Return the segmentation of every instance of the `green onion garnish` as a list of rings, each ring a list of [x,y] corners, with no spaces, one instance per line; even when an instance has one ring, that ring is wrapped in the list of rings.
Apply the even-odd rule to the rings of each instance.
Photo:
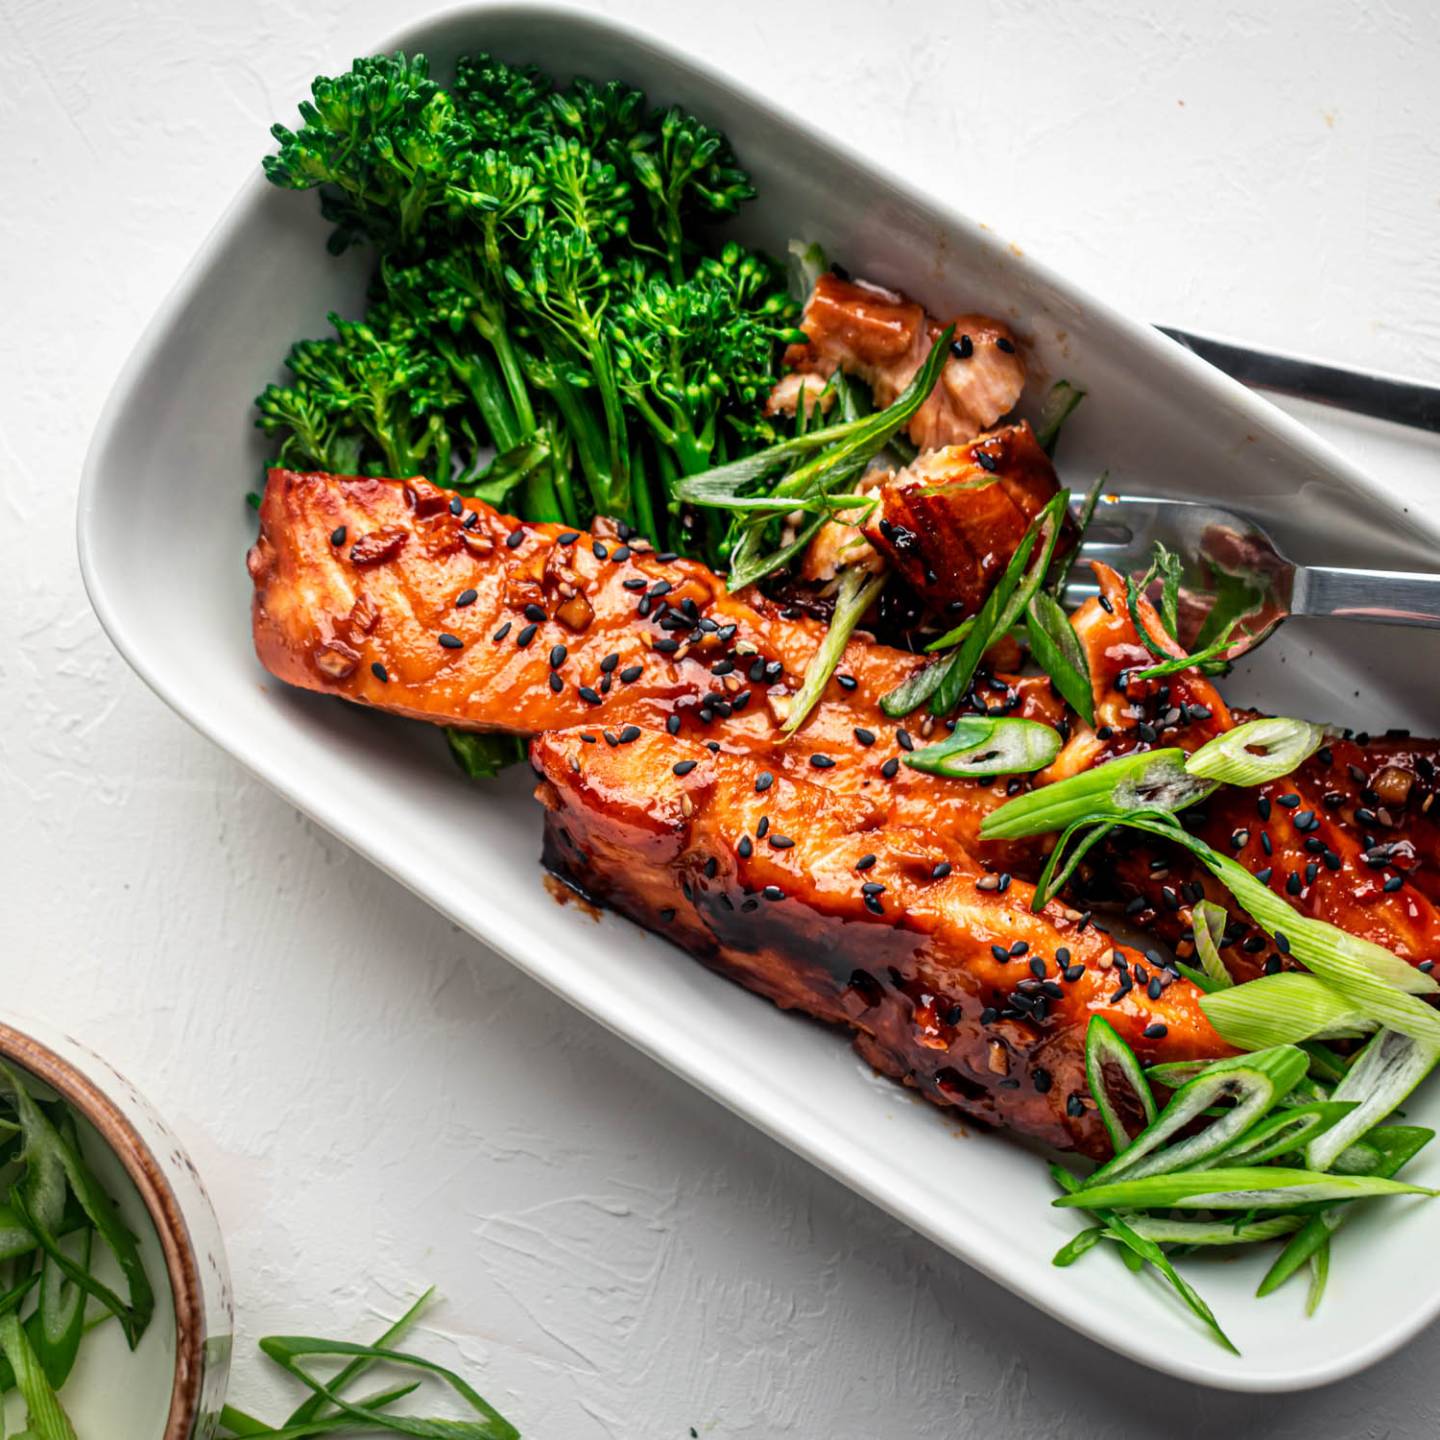
[[[1220,1037],[1241,1049],[1250,1050],[1320,1038],[1353,1038],[1371,1033],[1377,1023],[1351,1001],[1314,975],[1283,971],[1205,995],[1199,1003]]]
[[[1266,717],[1242,724],[1213,738],[1193,753],[1185,764],[1190,775],[1240,786],[1255,786],[1280,778],[1296,769],[1323,745],[1326,733],[1323,727],[1301,720],[1276,717]]]
[[[1031,598],[1026,613],[1030,649],[1035,660],[1051,679],[1059,693],[1088,724],[1094,724],[1094,695],[1088,660],[1067,614],[1048,591],[1040,589]]]
[[[842,657],[846,646],[860,620],[879,597],[888,577],[886,573],[870,575],[854,566],[842,573],[839,592],[826,635],[809,662],[800,688],[790,702],[781,733],[789,734],[798,729],[819,699]]]
[[[1372,1131],[1376,1124],[1400,1105],[1440,1060],[1440,1048],[1392,1031],[1383,1031],[1371,1039],[1334,1090],[1335,1100],[1357,1102],[1349,1118],[1306,1148],[1306,1164],[1320,1171],[1334,1165],[1349,1144]]]
[[[1034,429],[1036,439],[1047,454],[1053,456],[1055,446],[1064,423],[1083,400],[1087,392],[1062,379],[1053,384],[1042,403],[1041,411]]]
[[[1013,839],[1063,830],[1078,821],[1117,819],[1138,811],[1176,811],[1203,798],[1216,788],[1215,783],[1191,776],[1185,768],[1186,753],[1176,747],[1118,757],[1070,778],[1017,797],[984,818],[979,834],[985,839]]]
[[[1249,1210],[1363,1198],[1372,1196],[1412,1194],[1434,1197],[1440,1190],[1377,1177],[1337,1175],[1303,1169],[1257,1166],[1167,1173],[1088,1186],[1052,1202],[1057,1208],[1104,1207],[1219,1209]]]
[[[1039,722],[1010,717],[988,719],[965,716],[958,719],[954,730],[946,739],[909,754],[903,759],[908,768],[953,778],[985,778],[1036,771],[1051,763],[1059,753],[1062,743],[1059,731]]]
[[[1084,1183],[1083,1189],[1105,1185],[1122,1176],[1137,1178],[1201,1166],[1226,1150],[1288,1093],[1307,1070],[1307,1057],[1294,1046],[1282,1046],[1212,1064],[1176,1092],[1158,1116],[1122,1151]],[[1225,1099],[1236,1102],[1205,1126],[1170,1146],[1167,1142]]]
[[[1194,942],[1203,973],[1209,983],[1207,990],[1229,989],[1233,982],[1219,952],[1229,921],[1228,913],[1215,902],[1201,898],[1192,909]]]
[[[1117,1157],[1130,1146],[1131,1140],[1122,1118],[1123,1095],[1114,1089],[1117,1080],[1132,1099],[1131,1108],[1139,1108],[1147,1125],[1153,1123],[1157,1115],[1157,1107],[1144,1072],[1133,1052],[1105,1018],[1094,1014],[1087,1025],[1085,1064],[1088,1086]]]

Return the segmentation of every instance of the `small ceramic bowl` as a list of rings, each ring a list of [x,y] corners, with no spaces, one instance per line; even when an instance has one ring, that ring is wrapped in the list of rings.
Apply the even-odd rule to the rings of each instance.
[[[233,1297],[218,1221],[196,1169],[175,1136],[134,1086],[86,1046],[48,1024],[0,1014],[0,1056],[36,1077],[65,1100],[76,1114],[87,1159],[115,1198],[127,1224],[137,1236],[156,1291],[156,1316],[134,1354],[127,1350],[116,1326],[100,1326],[82,1347],[79,1361],[61,1396],[81,1434],[105,1434],[109,1440],[209,1440],[217,1428],[229,1368],[233,1329]]]

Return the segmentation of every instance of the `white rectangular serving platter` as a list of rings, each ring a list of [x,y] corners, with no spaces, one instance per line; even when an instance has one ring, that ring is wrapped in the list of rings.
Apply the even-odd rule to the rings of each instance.
[[[297,336],[324,333],[327,310],[356,311],[365,281],[362,257],[330,258],[315,198],[268,188],[257,168],[127,362],[101,419],[82,479],[78,521],[81,562],[95,611],[127,661],[174,709],[302,810],[542,983],[815,1164],[1052,1316],[1135,1360],[1196,1382],[1250,1392],[1307,1388],[1351,1374],[1397,1348],[1440,1312],[1440,1281],[1423,1261],[1440,1243],[1440,1208],[1403,1200],[1355,1220],[1337,1247],[1327,1299],[1315,1319],[1303,1318],[1303,1282],[1262,1303],[1250,1299],[1264,1258],[1204,1266],[1197,1279],[1244,1354],[1228,1356],[1159,1287],[1137,1282],[1109,1253],[1057,1272],[1049,1259],[1078,1223],[1049,1205],[1054,1193],[1040,1160],[1004,1137],[960,1132],[954,1119],[869,1074],[840,1035],[774,1009],[624,920],[554,903],[539,870],[540,816],[522,772],[480,789],[460,781],[436,732],[288,689],[267,678],[251,652],[245,554],[255,521],[242,496],[258,486],[265,450],[249,405]],[[1423,569],[1440,535],[1298,424],[1146,327],[1120,317],[938,200],[908,188],[736,83],[624,26],[550,5],[471,6],[412,25],[375,49],[425,51],[442,77],[460,51],[482,48],[556,73],[622,78],[723,128],[760,190],[733,233],[778,255],[792,236],[817,241],[855,273],[903,288],[939,314],[993,310],[1030,339],[1036,364],[1029,404],[1061,374],[1091,393],[1064,436],[1061,470],[1078,487],[1108,467],[1116,489],[1212,497],[1260,515],[1298,560]],[[1358,727],[1427,726],[1440,640],[1432,633],[1291,624],[1264,651],[1264,667],[1226,682],[1229,697]],[[1433,1093],[1409,1108],[1412,1121],[1440,1123]],[[1440,1183],[1440,1157],[1426,1153],[1414,1178]]]

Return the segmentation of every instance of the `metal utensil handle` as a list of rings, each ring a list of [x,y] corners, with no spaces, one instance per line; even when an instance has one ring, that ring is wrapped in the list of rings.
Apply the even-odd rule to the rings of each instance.
[[[1270,351],[1158,324],[1157,328],[1233,378],[1253,387],[1281,392],[1431,432],[1440,431],[1440,387],[1402,377],[1357,370],[1309,358]]]
[[[1440,627],[1440,574],[1429,574],[1316,566],[1297,567],[1291,608],[1293,614],[1363,619],[1402,625]]]

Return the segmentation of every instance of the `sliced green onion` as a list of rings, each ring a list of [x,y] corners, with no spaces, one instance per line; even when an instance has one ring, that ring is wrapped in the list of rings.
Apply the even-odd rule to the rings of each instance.
[[[1138,1105],[1148,1126],[1156,1119],[1157,1108],[1144,1072],[1133,1052],[1108,1021],[1099,1015],[1091,1015],[1086,1036],[1085,1064],[1088,1086],[1116,1155],[1122,1154],[1132,1143],[1112,1091],[1112,1082],[1107,1070],[1113,1068]]]
[[[1264,1164],[1301,1149],[1313,1139],[1336,1125],[1355,1108],[1351,1103],[1319,1100],[1280,1109],[1266,1117],[1215,1155],[1212,1163],[1230,1166],[1251,1166]]]
[[[1055,446],[1064,423],[1083,400],[1087,392],[1062,379],[1053,384],[1042,403],[1041,411],[1034,430],[1036,439],[1047,454],[1053,456]]]
[[[1328,1235],[1311,1257],[1311,1280],[1306,1303],[1306,1317],[1313,1317],[1317,1310],[1327,1285],[1331,1250],[1330,1240]]]
[[[1077,532],[1077,541],[1055,564],[1045,587],[1057,600],[1061,599],[1071,570],[1080,552],[1080,546],[1091,522],[1100,497],[1109,478],[1107,470],[1096,477],[1082,503],[1076,518]]]
[[[1042,589],[1034,592],[1026,611],[1030,647],[1035,660],[1050,678],[1059,693],[1088,724],[1094,724],[1094,705],[1093,688],[1087,656],[1076,635],[1069,617],[1049,592]]]
[[[1122,1257],[1131,1271],[1139,1271],[1146,1262],[1154,1266],[1177,1293],[1189,1309],[1198,1317],[1225,1348],[1238,1355],[1239,1351],[1229,1339],[1208,1305],[1191,1284],[1178,1273],[1158,1243],[1138,1233],[1127,1220],[1112,1212],[1091,1209],[1092,1213],[1105,1224],[1107,1236],[1120,1243]],[[1058,1165],[1051,1164],[1050,1171],[1060,1188],[1066,1192],[1064,1199],[1083,1205],[1085,1196],[1077,1193],[1080,1186],[1078,1179]]]
[[[1323,745],[1326,733],[1323,727],[1301,720],[1276,717],[1267,717],[1245,723],[1214,737],[1189,757],[1185,768],[1192,775],[1238,786],[1255,786],[1280,778],[1296,769]]]
[[[481,1419],[477,1421],[441,1420],[395,1415],[384,1416],[383,1427],[393,1434],[420,1437],[450,1436],[457,1440],[519,1440],[519,1432],[453,1370],[417,1356],[384,1348],[301,1336],[273,1336],[260,1339],[259,1346],[265,1355],[348,1418],[371,1422],[365,1428],[375,1428],[375,1413],[342,1397],[333,1387],[333,1382],[322,1380],[300,1363],[303,1357],[344,1357],[412,1368],[437,1377]]]
[[[825,636],[807,666],[801,686],[789,703],[789,708],[781,732],[788,735],[798,729],[818,701],[841,659],[850,638],[861,619],[877,599],[887,580],[887,574],[872,575],[852,566],[843,572],[834,610]]]
[[[1168,633],[1166,638],[1178,647],[1177,631],[1178,593],[1182,567],[1177,556],[1158,541],[1154,547],[1155,553],[1150,566],[1138,581],[1133,575],[1127,575],[1125,581],[1128,613],[1139,638],[1150,652],[1163,660],[1174,660],[1173,651],[1154,638],[1147,629],[1139,608],[1140,599],[1157,575],[1162,578],[1162,597],[1157,613]],[[1189,657],[1184,657],[1182,668],[1190,663]]]
[[[904,763],[912,769],[951,778],[982,778],[1031,772],[1049,765],[1059,753],[1062,742],[1059,732],[1044,723],[1011,717],[984,720],[979,717],[962,717],[946,739],[905,756]]]
[[[1127,1217],[1127,1222],[1134,1232],[1157,1243],[1191,1246],[1219,1247],[1260,1243],[1294,1233],[1306,1222],[1302,1215],[1279,1215],[1240,1223],[1218,1220],[1184,1220],[1137,1213]]]
[[[1096,1224],[1078,1233],[1057,1251],[1052,1258],[1052,1265],[1063,1268],[1072,1264],[1106,1237],[1106,1227],[1102,1224]]]
[[[1311,1216],[1284,1249],[1263,1278],[1256,1292],[1258,1298],[1272,1293],[1306,1263],[1321,1245],[1325,1244],[1353,1211],[1353,1206],[1338,1205]],[[1419,1127],[1391,1126],[1377,1128],[1371,1132],[1376,1158],[1369,1173],[1380,1178],[1393,1178],[1434,1136],[1435,1132]]]
[[[1185,752],[1175,747],[1121,756],[1074,776],[1016,798],[985,817],[979,830],[982,839],[1013,839],[1063,830],[1077,821],[1117,819],[1139,810],[1176,811],[1204,798],[1216,788],[1215,783],[1190,776],[1185,769]]]
[[[1083,1183],[1085,1191],[1125,1176],[1140,1178],[1198,1166],[1232,1147],[1305,1073],[1309,1060],[1296,1046],[1281,1046],[1254,1054],[1213,1063],[1176,1091],[1160,1114],[1128,1146]],[[1206,1114],[1211,1107],[1228,1098],[1235,1101],[1233,1108],[1223,1110],[1210,1124],[1170,1146],[1165,1143]]]
[[[940,657],[912,673],[907,679],[883,696],[880,701],[881,711],[891,718],[904,718],[932,697],[944,676],[950,657]],[[963,639],[973,628],[978,617],[970,616],[951,632],[952,636]]]
[[[1057,1207],[1248,1209],[1272,1208],[1364,1198],[1370,1196],[1411,1194],[1432,1197],[1440,1191],[1377,1177],[1345,1176],[1300,1169],[1265,1166],[1164,1173],[1091,1186],[1052,1202]]]
[[[0,1351],[10,1366],[18,1389],[26,1406],[27,1424],[38,1440],[76,1440],[75,1431],[44,1371],[16,1314],[12,1311],[0,1317]]]
[[[1440,1015],[1415,997],[1440,990],[1435,980],[1376,943],[1349,934],[1326,922],[1302,916],[1237,863],[1218,853],[1203,841],[1167,821],[1139,815],[1119,816],[1115,822],[1172,840],[1186,848],[1228,889],[1242,908],[1289,953],[1379,1024],[1433,1045],[1440,1045]]]
[[[1440,1048],[1388,1030],[1372,1038],[1333,1091],[1335,1100],[1356,1102],[1355,1108],[1346,1120],[1318,1138],[1306,1149],[1306,1162],[1312,1169],[1327,1170],[1353,1140],[1359,1139],[1400,1105],[1440,1060]]]
[[[1230,919],[1224,908],[1211,900],[1201,898],[1192,909],[1194,942],[1201,968],[1216,991],[1232,987],[1233,981],[1219,953]]]
[[[1256,1050],[1318,1038],[1352,1038],[1372,1032],[1377,1023],[1363,1010],[1316,976],[1297,972],[1280,972],[1201,997],[1201,1009],[1224,1040],[1242,1050]]]
[[[1063,831],[1048,857],[1037,882],[1031,908],[1034,913],[1039,913],[1051,899],[1065,887],[1088,851],[1105,838],[1115,826],[1108,823],[1095,824],[1087,819],[1073,823]],[[1071,843],[1077,834],[1081,837],[1076,844]]]

